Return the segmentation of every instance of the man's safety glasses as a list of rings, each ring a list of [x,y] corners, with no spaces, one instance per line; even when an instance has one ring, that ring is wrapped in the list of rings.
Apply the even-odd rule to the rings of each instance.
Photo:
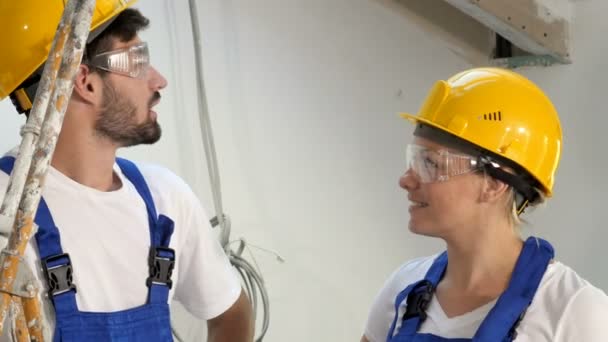
[[[433,149],[415,144],[408,144],[406,152],[406,170],[412,170],[422,183],[442,182],[456,176],[479,170],[481,167],[479,158],[443,149]]]
[[[126,48],[100,53],[90,58],[87,64],[94,67],[107,71],[124,75],[134,78],[142,78],[146,75],[150,62],[149,53],[147,43],[143,42],[136,45]]]

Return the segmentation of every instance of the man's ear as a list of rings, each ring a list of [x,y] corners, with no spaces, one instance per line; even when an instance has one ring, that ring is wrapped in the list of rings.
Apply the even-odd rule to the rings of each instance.
[[[482,201],[487,202],[496,202],[500,200],[503,196],[509,189],[509,185],[493,177],[486,175],[484,185],[481,196]]]
[[[81,64],[78,69],[74,82],[73,93],[77,95],[83,102],[90,104],[95,104],[99,102],[101,98],[102,92],[102,81],[99,74],[90,72],[92,71],[87,65]]]

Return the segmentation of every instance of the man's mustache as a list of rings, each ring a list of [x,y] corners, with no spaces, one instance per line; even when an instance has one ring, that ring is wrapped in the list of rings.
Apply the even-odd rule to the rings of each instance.
[[[161,96],[161,95],[157,90],[153,95],[149,102],[149,106],[150,108],[155,104],[159,102],[160,102]]]

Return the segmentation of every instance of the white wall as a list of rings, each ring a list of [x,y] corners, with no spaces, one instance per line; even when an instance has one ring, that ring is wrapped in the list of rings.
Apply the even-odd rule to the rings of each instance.
[[[608,144],[608,137],[603,129],[608,125],[606,114],[606,82],[608,62],[604,57],[608,50],[597,33],[608,31],[608,24],[602,14],[608,10],[608,2],[598,0],[573,1],[572,55],[574,63],[570,65],[541,68],[525,68],[525,74],[542,86],[553,100],[560,113],[564,138],[564,146],[562,163],[559,170],[555,192],[555,198],[543,209],[536,212],[532,220],[535,231],[553,241],[559,257],[604,290],[608,292],[608,272],[603,262],[606,258],[604,242],[608,240],[608,232],[605,228],[605,223],[608,219],[608,212],[605,207],[608,186],[606,182],[604,168],[608,166],[608,155],[603,151]]]
[[[479,62],[486,33],[478,33],[473,22],[462,39],[438,20],[434,23],[419,10],[422,3],[446,10],[440,1],[425,0],[401,5],[382,0],[257,0],[200,0],[198,5],[203,36],[205,79],[220,168],[226,210],[233,220],[233,237],[244,236],[252,243],[280,252],[287,262],[281,265],[270,255],[253,250],[267,283],[271,301],[271,325],[266,341],[355,341],[361,335],[370,303],[387,275],[404,260],[441,250],[442,242],[411,235],[407,230],[407,200],[396,184],[404,165],[404,145],[410,140],[411,126],[396,115],[401,111],[415,111],[432,83]],[[554,100],[561,115],[564,133],[564,156],[558,175],[555,198],[531,216],[535,234],[548,238],[556,248],[558,257],[598,286],[608,291],[608,274],[602,266],[608,212],[602,207],[607,189],[603,175],[608,159],[602,148],[608,143],[602,129],[608,125],[604,103],[606,48],[600,33],[608,29],[602,13],[608,10],[608,2],[598,0],[574,2],[573,65],[520,69],[541,85]],[[159,110],[165,136],[156,147],[140,147],[123,153],[131,157],[161,162],[186,178],[212,213],[211,198],[196,111],[193,55],[187,1],[149,0],[138,5],[152,20],[152,28],[143,35],[150,42],[154,62],[170,81]],[[5,149],[16,143],[19,120],[6,100],[0,104],[0,112],[6,113],[0,131],[0,147]],[[204,335],[201,326],[178,309],[178,328],[191,340]],[[454,22],[464,20],[455,12],[449,15]]]

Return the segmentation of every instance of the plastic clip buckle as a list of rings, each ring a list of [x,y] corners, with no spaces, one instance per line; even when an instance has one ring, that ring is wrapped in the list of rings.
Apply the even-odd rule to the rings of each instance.
[[[420,316],[421,321],[425,320],[427,316],[426,311],[432,299],[432,296],[434,292],[434,287],[432,283],[425,280],[412,289],[412,290],[408,296],[407,302],[406,311],[402,319],[405,320],[413,317]]]
[[[76,293],[76,288],[73,282],[73,271],[69,254],[65,253],[48,257],[42,260],[42,265],[46,278],[49,287],[48,291],[51,296],[56,296],[69,291],[74,290]],[[68,260],[63,263],[55,264],[55,262],[64,258]]]
[[[149,272],[149,276],[146,281],[147,286],[149,287],[153,284],[162,285],[166,285],[170,290],[172,286],[171,277],[175,262],[175,253],[173,249],[164,247],[151,247],[148,260]],[[171,256],[166,256],[167,252]]]

